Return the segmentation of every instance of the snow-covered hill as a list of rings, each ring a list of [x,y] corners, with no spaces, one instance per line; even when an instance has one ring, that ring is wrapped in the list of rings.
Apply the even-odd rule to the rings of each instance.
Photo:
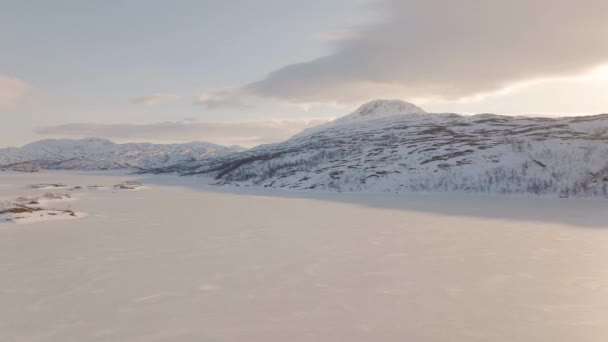
[[[74,170],[98,170],[132,168],[140,169],[161,167],[189,161],[197,161],[210,156],[220,156],[244,150],[239,147],[228,147],[202,142],[196,142],[181,144],[161,144],[139,143],[117,144],[105,139],[94,138],[74,140],[69,139],[57,140],[52,139],[35,142],[19,148],[6,148],[0,149],[0,168],[22,170],[35,170],[36,168]]]
[[[306,129],[293,138],[311,134],[317,132],[333,127],[346,124],[350,124],[383,118],[406,115],[411,116],[421,116],[427,114],[423,109],[413,104],[397,100],[376,100],[365,104],[358,108],[355,112],[327,123]]]
[[[307,130],[282,143],[261,146],[236,154],[215,157],[193,162],[182,162],[172,166],[149,170],[156,173],[175,172],[184,175],[211,175],[217,184],[255,185],[273,188],[389,192],[421,191],[542,194],[560,196],[608,196],[608,114],[603,115],[556,118],[503,116],[488,114],[465,116],[453,114],[429,114],[411,104],[395,101],[374,101],[361,107],[354,113],[325,125]]]

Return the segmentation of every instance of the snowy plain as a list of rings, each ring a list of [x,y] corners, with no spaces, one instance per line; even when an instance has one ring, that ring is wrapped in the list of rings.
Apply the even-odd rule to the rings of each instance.
[[[608,325],[608,200],[597,200],[433,194],[349,194],[209,187],[195,177],[128,175],[115,172],[43,172],[31,174],[0,172],[0,202],[32,193],[31,184],[56,183],[83,187],[70,205],[87,215],[74,220],[40,222],[26,225],[0,224],[0,341],[28,342],[41,341],[146,341],[350,341],[607,341]],[[145,184],[141,190],[116,190],[111,186],[129,180]],[[105,188],[87,188],[96,184]]]

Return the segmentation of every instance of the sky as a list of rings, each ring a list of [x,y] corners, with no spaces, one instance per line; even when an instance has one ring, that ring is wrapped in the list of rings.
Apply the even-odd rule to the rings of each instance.
[[[430,112],[483,113],[554,116],[607,113],[608,105],[608,2],[596,0],[456,0],[108,0],[100,1],[60,0],[0,0],[0,146],[19,146],[35,140],[53,138],[105,137],[117,141],[184,142],[197,140],[246,147],[281,141],[305,128],[345,115],[367,101],[383,98],[410,101]]]

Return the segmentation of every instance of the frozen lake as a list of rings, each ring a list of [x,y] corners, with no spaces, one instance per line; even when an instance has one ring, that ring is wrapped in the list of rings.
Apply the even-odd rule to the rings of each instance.
[[[0,341],[22,342],[119,341],[245,341],[249,342],[320,341],[553,341],[607,341],[608,329],[608,201],[441,195],[296,194],[210,188],[198,185],[197,179],[168,176],[130,176],[108,173],[46,172],[31,174],[0,172],[0,202],[41,192],[27,186],[42,183],[62,183],[84,189],[74,190],[70,207],[87,215],[78,219],[45,221],[26,225],[0,224]],[[126,180],[140,180],[145,188],[134,190],[115,190],[112,186]],[[85,188],[91,185],[106,186],[98,189]]]

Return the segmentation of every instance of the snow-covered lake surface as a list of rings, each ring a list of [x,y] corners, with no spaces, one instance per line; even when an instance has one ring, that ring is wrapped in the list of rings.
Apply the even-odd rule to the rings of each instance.
[[[195,178],[164,176],[129,176],[113,173],[46,172],[31,174],[2,172],[0,176],[0,202],[34,194],[31,184],[55,183],[84,187],[73,191],[72,209],[87,215],[72,220],[52,220],[23,225],[0,223],[0,341],[75,341],[257,341],[264,342],[305,341],[589,341],[606,342],[608,332],[608,201],[443,195],[321,194],[266,192],[260,190],[208,188]],[[145,186],[136,190],[122,190],[111,187],[128,180],[141,182]]]

